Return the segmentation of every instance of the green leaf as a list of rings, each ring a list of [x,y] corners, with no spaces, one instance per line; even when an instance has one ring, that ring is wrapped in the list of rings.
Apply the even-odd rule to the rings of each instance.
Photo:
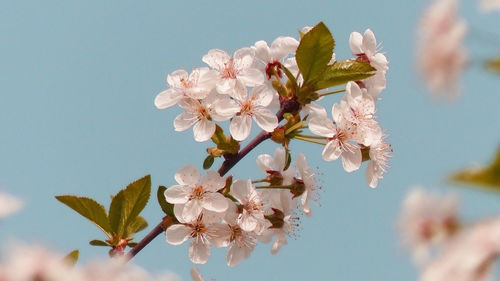
[[[109,214],[109,219],[112,231],[120,237],[123,237],[127,228],[136,218],[145,207],[149,199],[151,191],[151,180],[150,175],[148,175],[130,184],[124,189],[120,191],[117,195],[113,197],[110,207]]]
[[[301,40],[296,52],[296,59],[298,67],[304,79],[304,85],[319,78],[326,68],[332,57],[335,43],[333,38],[330,32],[323,22],[321,22],[304,35]]]
[[[500,75],[500,57],[496,57],[498,58],[491,59],[486,62],[486,69],[492,72],[499,73]]]
[[[57,200],[66,205],[84,217],[88,219],[101,229],[108,237],[111,237],[112,230],[109,222],[107,213],[104,207],[93,199],[85,197],[81,197],[70,195],[64,195],[62,196],[56,196]]]
[[[203,169],[207,170],[208,169],[213,165],[214,161],[214,157],[212,155],[208,155],[205,159],[203,163]]]
[[[216,130],[211,138],[213,142],[217,145],[221,144],[226,142],[226,137],[223,129],[218,125],[216,125]]]
[[[75,250],[71,252],[63,258],[63,262],[64,262],[69,265],[73,266],[77,263],[79,256],[79,250]]]
[[[320,80],[316,82],[315,87],[318,90],[332,87],[344,84],[350,81],[357,81],[365,79],[375,74],[376,69],[372,67],[369,63],[357,61],[358,60],[347,60],[336,62],[334,64],[327,67]]]
[[[500,192],[500,149],[496,152],[496,156],[492,163],[488,166],[484,167],[477,167],[469,168],[451,175],[449,179],[451,182],[476,186],[491,190]]]
[[[127,238],[131,237],[136,233],[146,228],[148,225],[147,221],[142,217],[141,216],[137,216],[133,222],[129,224],[125,233],[124,237]]]
[[[96,240],[91,240],[89,243],[90,245],[95,246],[111,246],[110,244],[102,240],[100,240],[94,239]]]
[[[159,186],[157,193],[157,196],[158,202],[160,206],[164,213],[172,217],[175,217],[173,209],[174,207],[174,205],[166,201],[164,193],[167,188],[164,186]]]

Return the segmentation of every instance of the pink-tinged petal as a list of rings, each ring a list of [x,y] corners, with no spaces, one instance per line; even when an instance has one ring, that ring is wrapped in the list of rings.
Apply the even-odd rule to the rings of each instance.
[[[198,268],[194,267],[192,267],[190,271],[190,276],[191,274],[192,281],[205,281],[205,280]]]
[[[280,60],[291,54],[295,53],[296,50],[299,44],[299,41],[292,37],[278,37],[278,38],[274,40],[270,48],[272,58],[277,59],[275,60]]]
[[[229,94],[229,96],[241,102],[243,102],[247,100],[247,96],[248,96],[247,92],[247,88],[245,86],[240,80],[236,79],[234,79],[235,83],[233,88],[232,90]]]
[[[371,188],[376,188],[378,184],[379,176],[379,175],[376,171],[374,161],[372,160],[370,160],[367,166],[366,173],[366,178],[368,183]]]
[[[210,256],[210,246],[207,244],[202,242],[202,239],[194,239],[191,243],[189,249],[189,255],[190,259],[193,263],[200,264],[205,264],[208,260]]]
[[[370,60],[370,64],[375,67],[378,71],[385,71],[389,69],[388,65],[388,61],[384,54],[378,53],[376,53]]]
[[[263,154],[258,156],[256,161],[258,166],[264,173],[269,170],[273,170],[275,169],[275,165],[273,157],[267,154]]]
[[[246,86],[252,86],[250,87],[261,85],[263,84],[265,80],[264,73],[259,70],[260,69],[252,68],[248,68],[243,70],[238,74],[237,78]]]
[[[208,69],[204,67],[202,68],[195,69],[195,71],[199,71],[199,76],[197,82],[197,87],[203,88],[208,90],[208,92],[214,88],[219,78],[219,74],[217,71]]]
[[[191,127],[194,124],[199,120],[197,115],[187,112],[183,112],[175,118],[174,122],[174,126],[176,131],[184,131]]]
[[[216,126],[214,122],[206,119],[202,119],[194,125],[193,130],[194,135],[194,139],[199,142],[203,142],[209,140],[213,135],[216,129]]]
[[[308,115],[309,116],[308,118],[318,117],[322,117],[327,118],[327,116],[326,109],[320,105],[316,103],[312,102],[312,103],[305,105],[303,109],[304,115]]]
[[[271,252],[273,255],[277,253],[279,253],[278,252],[282,246],[287,244],[286,233],[283,231],[278,231],[276,239],[272,246]]]
[[[205,225],[213,225],[220,222],[224,217],[224,212],[216,212],[210,211],[205,209],[203,212],[203,216],[202,221]]]
[[[213,106],[213,111],[215,112],[211,113],[211,115],[215,121],[223,121],[227,120],[231,118],[237,113],[241,110],[241,106],[237,104],[234,100],[224,98],[217,101],[215,102]]]
[[[223,94],[227,94],[231,95],[234,91],[235,86],[236,82],[236,79],[228,78],[222,78],[224,79],[220,79],[218,83],[216,85],[216,89],[218,93]]]
[[[351,144],[345,144],[345,150],[342,151],[342,163],[345,171],[347,172],[351,172],[356,170],[360,168],[362,160],[362,154],[360,148],[355,146]]]
[[[266,107],[271,103],[273,99],[274,91],[270,88],[264,85],[263,85],[252,88],[250,94],[250,98],[253,98],[253,104],[261,106]]]
[[[180,81],[183,80],[187,81],[189,75],[186,70],[181,69],[173,72],[167,76],[167,82],[171,87],[180,88],[184,88],[183,83]]]
[[[184,206],[184,208],[182,212],[182,217],[185,221],[190,222],[196,220],[203,210],[202,204],[200,200],[194,199],[190,199]]]
[[[211,90],[212,89],[201,87],[194,87],[187,89],[185,92],[186,96],[191,97],[189,98],[200,100],[206,98],[209,94]]]
[[[216,235],[214,235],[209,238],[210,244],[216,247],[226,247],[229,245],[231,237],[232,232],[230,226],[226,224],[217,224],[211,226],[211,231]]]
[[[246,210],[244,210],[243,213],[243,215],[241,216],[239,224],[242,229],[249,232],[253,231],[257,228],[258,222],[256,218],[249,214],[248,214]]]
[[[227,224],[232,225],[236,225],[237,223],[237,219],[239,215],[236,204],[231,200],[227,198],[226,197],[226,201],[228,202],[228,208],[225,213],[224,216],[224,220]]]
[[[346,94],[345,96],[349,104],[354,104],[360,100],[362,99],[362,92],[360,88],[357,84],[357,83],[351,81],[347,83],[346,88]]]
[[[280,148],[276,148],[274,155],[274,159],[275,165],[278,171],[283,171],[286,163],[286,154],[285,150]]]
[[[340,145],[339,144],[338,140],[332,140],[327,143],[322,153],[322,158],[326,161],[333,161],[339,158],[342,153],[342,150]]]
[[[251,129],[252,121],[251,117],[246,114],[238,116],[236,116],[233,118],[230,124],[230,131],[231,135],[235,140],[240,141],[244,140],[245,139],[250,135]]]
[[[367,29],[364,34],[362,42],[362,45],[365,53],[369,56],[371,56],[375,54],[376,52],[377,45],[375,36],[373,32],[369,29]]]
[[[187,202],[189,198],[189,196],[191,189],[189,186],[181,185],[175,185],[170,187],[165,190],[164,194],[166,201],[172,204],[183,204]]]
[[[183,99],[179,100],[178,105],[183,109],[190,113],[197,113],[198,110],[201,106],[200,102],[198,100],[190,98],[181,98]]]
[[[190,223],[193,221],[185,221],[182,216],[185,204],[175,204],[173,209],[175,217],[179,222],[184,224],[186,223]]]
[[[234,59],[233,61],[235,69],[239,71],[239,70],[243,70],[248,68],[252,66],[254,59],[255,55],[255,51],[251,48],[247,47],[239,49],[235,52],[233,57]]]
[[[313,116],[309,121],[309,130],[314,134],[321,136],[330,138],[333,137],[336,132],[336,128],[331,120],[325,117],[315,116]]]
[[[279,124],[278,119],[275,114],[270,111],[270,110],[263,108],[255,108],[253,112],[253,118],[259,127],[268,132],[273,132],[274,130],[278,125]]]
[[[217,172],[213,171],[209,171],[202,177],[201,181],[201,185],[202,185],[204,190],[212,192],[216,192],[221,189],[225,186],[225,179],[220,176]]]
[[[309,200],[307,200],[307,197],[305,192],[302,196],[301,200],[301,204],[303,212],[309,217],[312,217],[312,212],[310,206]]]
[[[209,65],[210,67],[215,69],[218,70],[222,70],[226,67],[225,66],[224,64],[229,62],[231,58],[225,51],[217,49],[211,49],[207,54],[203,56],[202,61]]]
[[[261,60],[266,63],[270,61],[271,60],[270,49],[266,41],[260,40],[262,41],[257,41],[254,46],[255,54],[256,58],[260,59]]]
[[[352,32],[350,35],[349,41],[349,45],[351,49],[353,54],[355,54],[355,55],[364,53],[362,49],[362,45],[363,37],[360,33],[356,32]]]
[[[178,183],[182,185],[190,185],[192,186],[198,184],[200,177],[200,175],[196,167],[192,165],[187,165],[181,169],[175,174],[175,178]]]
[[[172,88],[170,88],[164,91],[163,91],[157,95],[154,101],[155,106],[159,109],[165,109],[174,105],[178,103],[183,97],[182,92],[180,92]]]
[[[186,241],[186,240],[190,238],[190,234],[192,230],[191,228],[182,224],[175,224],[167,228],[166,233],[166,238],[167,242],[173,245],[179,245]]]
[[[237,244],[238,243],[233,243],[229,248],[226,255],[227,265],[231,267],[234,267],[238,265],[245,259],[247,254],[246,255],[247,248]]]
[[[276,231],[276,229],[268,229],[264,231],[263,232],[263,233],[258,236],[257,237],[260,242],[265,243],[269,243],[272,239]]]
[[[204,209],[216,212],[224,212],[227,210],[228,206],[226,198],[221,194],[219,193],[206,193],[201,201],[201,204]]]
[[[231,194],[231,195],[241,203],[243,204],[247,202],[248,202],[248,198],[251,192],[251,180],[250,182],[243,180],[237,180],[232,183],[230,190]]]

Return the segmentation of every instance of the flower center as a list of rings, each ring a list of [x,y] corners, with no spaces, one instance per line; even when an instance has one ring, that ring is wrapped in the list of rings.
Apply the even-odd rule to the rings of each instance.
[[[227,63],[224,63],[224,69],[223,69],[221,74],[222,78],[226,78],[226,79],[230,78],[231,79],[235,79],[236,77],[236,71],[233,64],[233,59],[229,59],[231,60]]]
[[[180,82],[184,88],[189,88],[191,87],[191,83],[183,78],[182,79],[181,77]]]
[[[192,226],[192,230],[190,234],[191,238],[192,236],[193,238],[202,236],[207,230],[207,229],[204,224],[198,221]]]
[[[254,107],[253,104],[252,100],[248,100],[244,102],[243,102],[241,106],[240,114],[246,114],[251,115],[252,112]]]
[[[190,198],[191,199],[201,200],[202,199],[205,192],[202,185],[201,187],[201,185],[194,188],[193,189],[191,193]]]
[[[197,111],[198,111],[198,119],[210,119],[210,116],[208,108],[204,106],[200,106]]]
[[[265,68],[266,76],[266,77],[269,81],[273,75],[275,75],[281,79],[282,77],[282,73],[281,69],[282,67],[281,63],[277,60],[273,60],[273,61],[268,63]]]
[[[236,240],[236,238],[242,235],[242,230],[239,226],[235,225],[236,226],[230,226],[231,230],[230,240],[231,242],[235,240]]]

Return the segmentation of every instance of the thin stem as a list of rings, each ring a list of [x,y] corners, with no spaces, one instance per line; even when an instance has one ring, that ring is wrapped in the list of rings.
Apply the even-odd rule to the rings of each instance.
[[[321,97],[334,94],[344,92],[346,91],[345,87],[344,89],[341,89],[325,93],[319,95],[319,97]]]
[[[300,140],[304,141],[318,144],[322,145],[326,145],[327,144],[319,141],[313,140],[315,139],[310,139],[306,137],[296,136],[294,136],[294,138]]]
[[[252,181],[252,184],[259,183],[265,183],[270,182],[266,179],[262,179],[260,180],[256,180]]]
[[[293,187],[293,185],[269,185],[267,186],[255,186],[255,188],[260,189],[292,189]]]
[[[167,216],[165,216],[160,223],[147,234],[136,246],[131,249],[127,255],[127,260],[130,260],[147,245],[155,238],[162,233],[170,226],[174,223],[174,221],[171,217]]]
[[[326,137],[316,136],[309,135],[297,134],[296,136],[307,138],[312,139],[317,139],[326,140]]]

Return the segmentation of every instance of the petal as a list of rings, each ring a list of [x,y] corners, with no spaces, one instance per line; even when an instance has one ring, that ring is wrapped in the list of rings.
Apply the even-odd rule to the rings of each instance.
[[[356,145],[348,144],[344,144],[345,148],[342,152],[342,163],[344,168],[346,172],[351,172],[356,170],[360,168],[362,160],[362,154],[360,148],[355,146]]]
[[[255,54],[256,58],[257,58],[263,61],[263,62],[267,63],[272,60],[271,59],[270,50],[266,41],[260,40],[262,41],[257,41],[254,46]]]
[[[259,70],[260,69],[252,68],[247,68],[238,73],[237,78],[246,86],[256,86],[261,85],[263,84],[265,80],[264,73]]]
[[[258,156],[256,161],[258,166],[262,171],[266,173],[269,170],[274,170],[275,168],[275,162],[272,156],[267,154],[262,154]]]
[[[234,53],[233,58],[234,67],[237,71],[241,71],[248,68],[252,66],[254,60],[255,54],[255,50],[251,48],[247,47],[238,50]]]
[[[226,255],[227,265],[231,267],[234,267],[238,265],[245,259],[247,254],[246,253],[247,249],[235,243],[233,243],[229,248]]]
[[[190,236],[190,234],[192,230],[191,228],[182,224],[174,224],[167,228],[166,233],[166,238],[167,242],[173,245],[179,245],[186,241]]]
[[[185,221],[190,222],[195,221],[201,213],[203,210],[202,204],[201,204],[200,200],[194,199],[190,199],[184,206],[184,208],[182,212],[182,217]]]
[[[363,49],[366,54],[370,56],[374,55],[376,52],[377,45],[375,36],[373,32],[369,29],[367,29],[364,34],[362,41],[362,43]]]
[[[209,68],[198,68],[193,71],[199,71],[199,74],[196,85],[197,87],[206,89],[209,92],[213,89],[218,81],[219,77],[219,73],[217,71],[208,69]]]
[[[286,235],[284,231],[280,231],[277,233],[277,237],[275,241],[272,246],[271,252],[273,255],[277,253],[282,246],[287,244],[287,242]]]
[[[357,84],[357,83],[351,81],[347,83],[346,88],[346,94],[345,96],[347,100],[350,105],[353,105],[359,102],[362,98],[362,92],[360,88]]]
[[[308,118],[317,117],[323,117],[327,118],[327,116],[326,109],[322,106],[316,103],[312,102],[312,103],[305,105],[303,108],[304,115],[308,115],[310,117]]]
[[[326,117],[317,116],[313,116],[309,121],[309,130],[314,134],[325,137],[329,137],[329,138],[333,137],[336,131],[336,129],[332,121]]]
[[[154,101],[155,106],[159,109],[164,109],[172,106],[176,104],[179,100],[183,98],[182,92],[176,90],[172,88],[170,88],[164,91],[163,91],[157,95]]]
[[[239,222],[239,224],[242,230],[249,231],[249,232],[253,231],[257,228],[258,222],[256,218],[250,214],[245,210],[244,210]]]
[[[246,139],[249,135],[251,131],[252,120],[250,116],[249,116],[245,114],[244,115],[236,116],[231,120],[230,127],[230,131],[231,135],[235,140],[240,141]]]
[[[194,125],[193,130],[194,135],[194,139],[199,142],[203,142],[209,140],[213,135],[216,129],[216,126],[214,122],[206,119],[202,119]]]
[[[374,161],[372,160],[370,160],[367,166],[366,173],[366,179],[368,183],[371,188],[376,188],[378,184],[379,177],[378,174],[375,169]]]
[[[216,192],[221,189],[225,186],[225,179],[220,176],[217,172],[213,171],[209,171],[202,177],[201,181],[201,185],[202,185],[204,190],[212,192]]]
[[[191,189],[189,186],[183,185],[174,185],[165,190],[164,194],[166,201],[172,204],[183,204],[187,202],[188,200]]]
[[[241,203],[244,204],[248,202],[248,198],[251,192],[250,185],[251,187],[251,180],[250,182],[243,180],[237,180],[232,183],[230,190],[231,194],[231,195]]]
[[[326,161],[333,161],[339,158],[339,157],[342,153],[342,150],[339,144],[338,140],[331,140],[333,141],[328,142],[325,147],[322,153],[322,158]]]
[[[232,232],[230,226],[226,224],[217,224],[211,226],[211,231],[216,235],[214,235],[209,238],[210,244],[216,247],[226,247],[229,245],[231,237]]]
[[[194,239],[191,243],[189,249],[189,255],[190,259],[193,263],[200,264],[205,264],[208,260],[210,256],[210,248],[208,244],[202,242],[202,239]]]
[[[181,69],[173,72],[167,76],[167,82],[171,87],[180,88],[184,88],[182,83],[181,80],[183,80],[187,81],[189,76],[186,70]]]
[[[225,66],[224,64],[229,62],[231,58],[225,51],[217,49],[211,49],[207,54],[203,56],[202,61],[209,65],[210,67],[215,69],[218,70],[222,70],[226,67]]]
[[[204,209],[216,212],[224,212],[228,209],[228,204],[226,199],[222,194],[218,193],[206,193],[201,201],[201,204]]]
[[[216,89],[218,93],[223,94],[232,94],[232,93],[234,90],[236,82],[236,79],[230,78],[221,78],[216,85]]]
[[[270,111],[270,110],[262,108],[255,108],[253,112],[253,118],[259,127],[268,132],[272,132],[278,125],[278,120],[275,114]]]
[[[307,194],[304,193],[302,198],[301,199],[301,204],[303,212],[309,217],[312,217],[312,212],[310,208],[310,204],[308,199],[307,201],[307,196],[303,196]]]
[[[228,207],[224,215],[224,220],[227,224],[232,225],[236,225],[237,223],[237,219],[239,215],[236,204],[231,200],[227,198],[226,199],[227,203],[228,201]]]
[[[185,221],[182,216],[183,211],[185,204],[174,204],[174,208],[173,209],[175,217],[180,223],[191,223],[186,221]]]
[[[183,112],[175,118],[174,122],[174,126],[176,131],[184,131],[191,127],[194,124],[199,120],[197,115],[187,112]]]
[[[196,167],[192,165],[187,165],[181,169],[175,174],[175,178],[178,183],[182,185],[194,185],[198,184],[200,177],[200,175]]]
[[[286,154],[285,150],[280,148],[276,148],[274,155],[274,159],[275,165],[278,171],[283,171],[286,163]]]
[[[190,271],[190,274],[193,281],[205,281],[204,278],[198,268],[194,267],[192,267]]]
[[[359,54],[363,54],[364,52],[362,48],[362,45],[363,37],[360,33],[356,32],[352,32],[350,35],[349,41],[349,45],[351,49],[353,54],[357,55]]]
[[[271,57],[277,60],[280,60],[291,54],[295,53],[296,50],[299,44],[299,43],[295,38],[291,37],[283,37],[281,36],[276,39],[273,42],[270,49],[271,49]]]
[[[211,115],[215,121],[223,121],[227,120],[231,118],[237,113],[241,110],[241,107],[233,100],[226,98],[224,98],[217,101],[213,104],[213,112]]]
[[[254,87],[250,92],[250,98],[254,100],[252,104],[266,107],[272,102],[274,94],[272,89],[266,86],[262,85],[260,86]]]

